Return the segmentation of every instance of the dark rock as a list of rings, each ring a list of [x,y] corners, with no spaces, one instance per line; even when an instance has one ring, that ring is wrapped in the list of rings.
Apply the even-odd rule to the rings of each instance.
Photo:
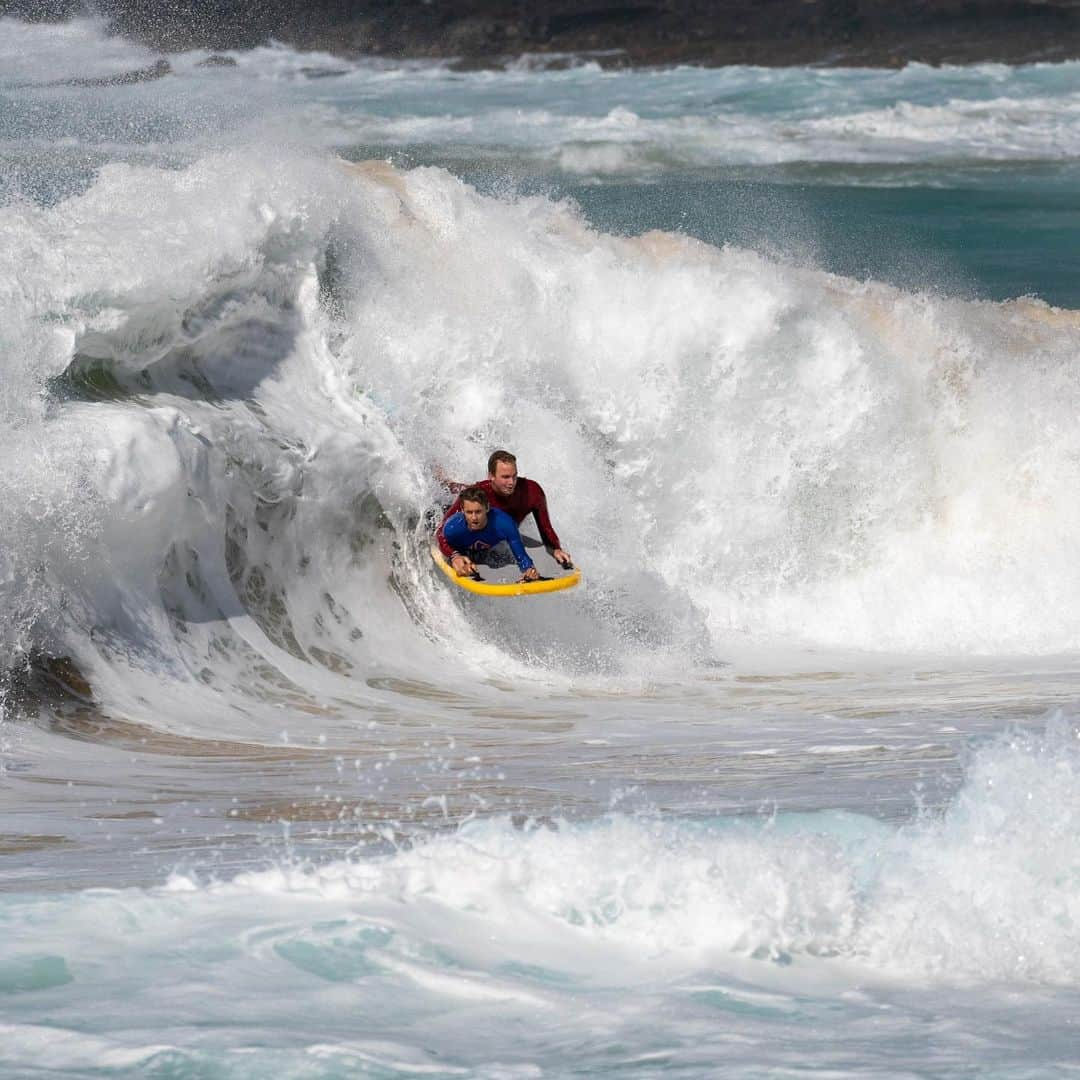
[[[318,49],[344,56],[431,57],[454,59],[464,66],[495,66],[524,53],[593,53],[605,64],[860,64],[890,66],[913,60],[933,63],[996,60],[1009,62],[1080,57],[1080,4],[1075,0],[665,0],[366,0],[316,0],[303,4],[282,0],[172,0],[167,7],[143,0],[97,0],[116,29],[162,48],[245,48],[272,37],[301,49]],[[31,18],[65,18],[78,6],[68,0],[0,0],[0,12]]]
[[[229,68],[238,66],[237,61],[234,57],[214,54],[197,63],[195,67],[206,68]]]
[[[119,73],[114,75],[85,78],[74,78],[22,84],[19,86],[40,88],[62,86],[87,87],[107,87],[137,84],[155,80],[166,76],[172,73],[171,63],[162,58],[149,67]]]
[[[164,59],[158,59],[154,64],[144,68],[121,73],[116,75],[82,79],[73,79],[64,81],[66,85],[85,87],[94,87],[128,85],[141,83],[156,80],[172,73],[171,63]]]
[[[307,78],[312,80],[342,77],[349,73],[349,69],[345,68],[326,68],[304,67],[300,69],[300,73]]]

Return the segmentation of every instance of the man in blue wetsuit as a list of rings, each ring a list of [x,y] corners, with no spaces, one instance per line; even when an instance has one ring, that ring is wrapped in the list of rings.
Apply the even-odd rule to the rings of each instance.
[[[516,524],[511,516],[503,510],[491,507],[486,492],[478,486],[471,486],[460,493],[461,510],[448,517],[439,527],[437,538],[454,550],[449,563],[460,576],[468,576],[476,573],[476,567],[468,552],[489,549],[503,542],[507,543],[523,573],[522,581],[537,580],[540,576],[524,547]]]

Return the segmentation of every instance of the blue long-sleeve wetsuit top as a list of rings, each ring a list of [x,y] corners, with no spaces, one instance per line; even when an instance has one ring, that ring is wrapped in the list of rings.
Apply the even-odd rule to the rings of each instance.
[[[457,552],[466,553],[471,549],[489,549],[504,541],[509,545],[520,569],[524,572],[532,568],[534,564],[526,552],[517,527],[512,517],[504,511],[493,507],[489,511],[487,523],[483,530],[469,530],[463,513],[459,511],[443,522],[440,531],[452,548]]]

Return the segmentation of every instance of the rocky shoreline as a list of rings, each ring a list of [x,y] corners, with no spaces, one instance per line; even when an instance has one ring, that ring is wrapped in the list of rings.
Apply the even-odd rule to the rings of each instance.
[[[540,65],[560,66],[583,54],[609,67],[702,64],[898,66],[908,62],[945,63],[1059,61],[1080,58],[1080,0],[670,0],[372,0],[363,4],[342,0],[313,0],[305,5],[281,0],[174,0],[166,7],[143,0],[98,0],[94,7],[108,18],[115,29],[166,51],[191,48],[228,49],[252,47],[272,38],[295,47],[347,57],[370,55],[391,59],[432,58],[448,60],[463,68],[498,67],[527,55]],[[0,14],[43,20],[67,19],[85,9],[80,0],[0,0]]]

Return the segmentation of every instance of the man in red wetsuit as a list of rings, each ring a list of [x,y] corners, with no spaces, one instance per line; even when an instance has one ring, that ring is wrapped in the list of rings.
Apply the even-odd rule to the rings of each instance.
[[[516,457],[506,450],[496,450],[488,459],[488,477],[474,485],[486,491],[492,506],[505,511],[519,524],[532,512],[543,543],[552,550],[553,557],[565,568],[573,564],[569,553],[563,550],[549,517],[544,491],[538,483],[518,475]],[[449,561],[456,553],[444,536],[441,524],[436,534],[439,549]],[[460,497],[445,512],[443,523],[461,509]],[[456,495],[468,485],[447,483],[447,487]]]

